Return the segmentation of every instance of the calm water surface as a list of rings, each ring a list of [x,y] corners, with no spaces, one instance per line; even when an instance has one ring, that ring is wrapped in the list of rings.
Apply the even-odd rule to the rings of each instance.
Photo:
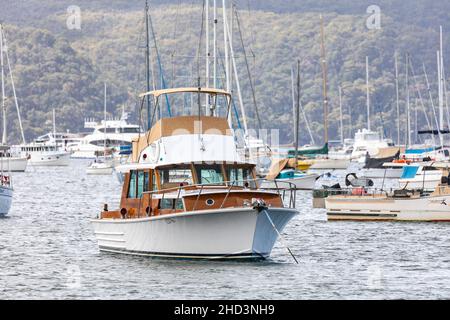
[[[69,168],[28,168],[26,173],[14,173],[15,192],[13,206],[8,217],[0,219],[0,298],[6,299],[203,299],[361,299],[450,298],[450,223],[327,222],[324,210],[311,210],[311,193],[299,191],[297,204],[301,212],[284,231],[285,242],[298,258],[298,265],[278,241],[270,261],[245,263],[241,262],[193,261],[144,258],[99,253],[89,219],[95,217],[106,201],[112,209],[118,205],[121,188],[114,176],[85,176],[86,161],[74,161]]]

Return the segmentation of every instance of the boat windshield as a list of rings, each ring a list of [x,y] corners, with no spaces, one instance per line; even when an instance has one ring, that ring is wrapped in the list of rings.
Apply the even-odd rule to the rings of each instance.
[[[198,180],[200,184],[216,184],[223,185],[224,183],[224,177],[221,166],[219,165],[196,165],[195,167],[197,175],[197,180]]]
[[[193,180],[192,173],[190,166],[185,167],[167,168],[159,170],[160,184],[162,187],[162,189],[166,189],[176,187],[182,184],[186,185],[193,184]]]
[[[176,188],[182,185],[192,185],[196,184],[211,185],[216,185],[223,186],[228,181],[235,186],[255,188],[256,186],[253,175],[253,167],[246,165],[239,165],[235,164],[231,165],[211,164],[195,164],[193,172],[191,165],[180,165],[162,168],[158,169],[159,182],[162,190],[167,189]]]

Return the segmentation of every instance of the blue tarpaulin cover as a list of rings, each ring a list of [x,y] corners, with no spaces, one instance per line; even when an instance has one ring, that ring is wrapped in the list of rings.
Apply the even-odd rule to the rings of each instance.
[[[407,149],[405,153],[408,154],[419,154],[429,152],[431,152],[435,150],[434,148],[428,148],[426,149]]]

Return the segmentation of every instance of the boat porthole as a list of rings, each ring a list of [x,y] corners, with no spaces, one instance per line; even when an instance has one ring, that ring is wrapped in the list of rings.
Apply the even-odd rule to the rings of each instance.
[[[215,201],[212,199],[207,199],[206,201],[206,205],[210,206],[214,205]]]

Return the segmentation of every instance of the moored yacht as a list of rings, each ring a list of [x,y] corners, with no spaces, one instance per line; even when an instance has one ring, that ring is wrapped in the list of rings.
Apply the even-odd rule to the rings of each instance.
[[[100,122],[93,121],[92,119],[87,119],[85,122],[85,128],[93,129],[92,133],[87,135],[81,140],[79,144],[73,145],[69,149],[72,153],[72,158],[89,159],[94,159],[96,156],[96,152],[100,152],[104,150],[105,146],[110,149],[115,149],[119,150],[121,146],[131,146],[132,140],[138,138],[141,131],[140,126],[131,124],[128,123],[128,117],[127,113],[123,113],[121,119],[115,119],[103,120]]]
[[[28,161],[27,157],[23,156],[19,154],[12,154],[10,150],[8,149],[3,149],[1,150],[0,151],[0,165],[3,169],[4,170],[8,172],[22,172],[26,171]]]
[[[29,164],[36,166],[68,166],[70,161],[70,153],[66,151],[62,150],[58,147],[54,145],[45,145],[47,144],[33,142],[25,145],[13,146],[14,149],[19,150],[20,154],[28,159]]]
[[[56,139],[51,142],[47,141],[43,141],[38,139],[33,141],[32,143],[18,145],[13,147],[13,148],[23,156],[27,158],[30,164],[36,166],[68,166],[70,158],[70,152],[66,151],[62,146],[59,146]],[[53,137],[56,137],[56,129],[55,110],[53,110]]]
[[[393,192],[388,192],[381,190],[369,190],[356,193],[342,194],[330,196],[325,199],[325,204],[327,211],[328,220],[356,220],[387,221],[430,221],[434,222],[443,221],[450,221],[450,188],[447,180],[443,183],[437,186],[432,193],[426,193],[416,190],[396,190]]]
[[[100,251],[148,256],[212,259],[243,258],[268,258],[279,234],[290,220],[298,213],[295,207],[295,189],[284,192],[261,190],[255,174],[255,165],[241,161],[235,143],[233,133],[225,117],[202,115],[199,107],[199,114],[194,116],[181,116],[159,119],[148,132],[133,141],[132,162],[116,169],[123,170],[124,178],[120,208],[110,211],[106,204],[104,210],[92,221]],[[209,95],[215,102],[219,96],[226,99],[228,116],[231,98],[229,93],[218,89],[182,88],[149,92],[140,96],[144,99],[151,94],[157,107],[161,96],[177,94]]]
[[[365,129],[362,129],[355,133],[354,145],[351,157],[353,159],[358,159],[364,163],[367,152],[371,156],[375,156],[379,151],[381,149],[390,147],[394,146],[392,140],[388,139],[382,139],[379,133]]]

